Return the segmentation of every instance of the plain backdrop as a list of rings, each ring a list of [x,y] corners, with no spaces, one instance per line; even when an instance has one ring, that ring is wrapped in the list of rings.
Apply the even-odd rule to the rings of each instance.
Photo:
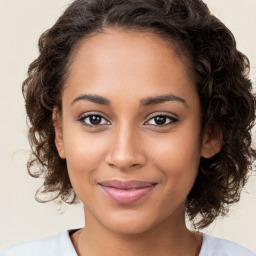
[[[80,227],[84,224],[82,205],[72,206],[62,206],[53,203],[43,204],[38,203],[33,199],[36,190],[42,182],[29,176],[26,169],[26,162],[29,156],[29,146],[27,140],[27,129],[23,98],[21,92],[21,85],[26,76],[28,65],[38,56],[37,43],[40,34],[53,25],[56,20],[71,1],[67,0],[0,0],[0,162],[1,166],[0,171],[0,249],[13,244],[27,240],[51,235],[67,229]],[[238,48],[248,56],[251,62],[251,79],[256,82],[256,37],[255,33],[256,19],[256,0],[205,0],[212,12],[218,17],[229,27],[236,37]],[[230,239],[256,251],[256,178],[254,170],[254,174],[250,179],[242,195],[241,201],[230,209],[229,215],[223,219],[218,220],[204,231],[219,237]]]

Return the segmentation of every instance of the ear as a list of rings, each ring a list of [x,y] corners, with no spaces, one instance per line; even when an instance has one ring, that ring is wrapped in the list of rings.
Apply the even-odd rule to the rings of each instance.
[[[205,158],[210,158],[214,156],[216,154],[220,152],[222,143],[222,139],[223,137],[222,132],[220,128],[216,126],[206,126],[203,132],[202,139],[201,152],[201,156],[203,156]]]
[[[63,139],[62,127],[62,123],[61,116],[59,109],[56,107],[54,107],[52,115],[52,117],[55,133],[55,144],[58,151],[59,155],[62,159],[65,159],[65,155]]]

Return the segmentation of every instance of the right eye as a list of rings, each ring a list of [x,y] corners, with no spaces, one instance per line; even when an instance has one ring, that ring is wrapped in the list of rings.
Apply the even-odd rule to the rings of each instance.
[[[88,114],[79,119],[79,121],[83,123],[85,125],[91,127],[96,127],[98,126],[110,124],[105,118],[100,115],[96,114]]]

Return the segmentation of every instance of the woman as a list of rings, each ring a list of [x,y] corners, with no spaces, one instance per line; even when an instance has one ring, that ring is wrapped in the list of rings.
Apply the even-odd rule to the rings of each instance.
[[[197,230],[206,227],[218,216],[226,214],[229,205],[239,200],[240,190],[245,184],[255,153],[251,147],[250,131],[254,122],[255,99],[251,92],[251,83],[248,77],[249,64],[247,58],[237,50],[233,35],[217,18],[211,15],[206,5],[200,0],[120,0],[78,0],[73,2],[52,28],[42,35],[39,42],[40,55],[30,66],[27,78],[22,85],[30,124],[29,137],[34,156],[28,163],[29,172],[35,177],[44,177],[44,184],[37,196],[47,193],[50,197],[45,202],[59,198],[72,205],[79,198],[84,205],[85,227],[78,230],[71,230],[52,237],[18,245],[4,251],[1,255],[89,255],[178,255],[199,256],[212,255],[254,255],[256,254],[234,243],[188,230],[185,224],[185,214]]]

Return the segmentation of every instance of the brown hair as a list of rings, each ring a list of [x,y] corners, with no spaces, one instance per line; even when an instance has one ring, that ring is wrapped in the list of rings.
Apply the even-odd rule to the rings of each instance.
[[[207,227],[217,216],[227,214],[229,204],[239,201],[241,189],[245,184],[248,172],[255,157],[255,152],[252,148],[250,131],[254,123],[255,115],[255,98],[252,93],[252,85],[248,77],[249,69],[249,62],[245,55],[236,49],[236,43],[233,35],[225,25],[210,13],[206,5],[200,0],[77,0],[70,5],[52,28],[41,35],[39,42],[39,56],[29,67],[27,79],[23,83],[23,93],[26,104],[26,109],[30,124],[29,133],[29,139],[32,150],[32,157],[28,162],[29,173],[34,177],[44,177],[43,186],[37,191],[37,201],[44,202],[59,198],[63,201],[71,204],[75,202],[76,196],[71,185],[67,170],[66,161],[59,157],[55,144],[55,136],[52,118],[53,107],[58,106],[61,110],[61,90],[66,78],[71,52],[78,47],[78,43],[92,33],[102,32],[107,27],[130,29],[141,31],[150,31],[173,41],[183,49],[192,64],[193,73],[197,76],[197,85],[202,107],[203,121],[203,126],[211,125],[222,130],[223,138],[221,152],[209,159],[201,158],[197,179],[187,198],[186,211],[191,221],[198,215],[202,217],[194,225],[199,228]],[[38,198],[47,193],[51,198]]]

